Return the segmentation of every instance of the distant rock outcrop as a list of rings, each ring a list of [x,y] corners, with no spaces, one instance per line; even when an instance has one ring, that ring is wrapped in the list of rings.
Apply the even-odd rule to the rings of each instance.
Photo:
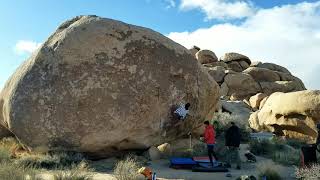
[[[317,130],[316,126],[320,121],[320,91],[315,91],[308,90],[304,91],[294,92],[287,93],[277,92],[270,95],[261,109],[261,110],[256,112],[251,115],[249,121],[250,127],[258,131],[270,131],[275,133],[275,134],[299,139],[304,140],[314,141],[317,137]]]
[[[6,84],[0,95],[0,99],[3,103],[0,108],[3,112],[0,116],[0,120],[13,132],[18,139],[32,150],[69,150],[83,152],[93,156],[109,156],[130,150],[144,150],[154,145],[158,145],[187,133],[195,126],[202,124],[202,120],[210,118],[218,100],[219,92],[219,86],[196,60],[187,49],[158,33],[149,29],[95,16],[79,16],[62,24],[52,36],[26,61],[21,65]],[[184,102],[191,103],[190,115],[180,128],[174,126],[171,117],[171,107]]]

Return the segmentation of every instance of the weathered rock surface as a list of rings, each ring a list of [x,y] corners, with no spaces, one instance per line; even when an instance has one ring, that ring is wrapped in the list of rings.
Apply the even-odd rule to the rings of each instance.
[[[260,82],[261,88],[262,88],[262,92],[269,95],[275,92],[292,92],[304,90],[306,89],[300,85],[302,84],[298,81],[276,81],[274,82]]]
[[[0,95],[1,111],[0,120],[25,144],[32,150],[69,150],[83,152],[93,156],[110,156],[133,149],[138,150],[145,150],[151,146],[158,145],[188,132],[195,126],[202,123],[202,119],[211,117],[219,96],[219,86],[192,56],[189,50],[158,33],[149,29],[95,16],[79,16],[62,24],[57,30],[40,48],[37,52],[20,66],[7,83]],[[171,107],[183,102],[191,102],[190,115],[180,129],[174,128],[170,118]]]
[[[264,68],[254,67],[250,67],[243,71],[243,72],[251,75],[255,81],[260,82],[269,82],[280,81],[280,76],[275,72],[271,70]]]
[[[9,131],[9,130],[4,127],[5,126],[0,125],[0,139],[7,137],[10,137],[14,135]]]
[[[213,52],[209,50],[199,50],[195,55],[197,60],[202,64],[212,63],[213,62],[217,62],[218,60],[218,59],[214,52]]]
[[[194,57],[197,57],[195,56],[196,54],[200,49],[199,47],[195,46],[194,46],[190,49],[189,50]]]
[[[250,96],[249,103],[250,101],[250,106],[255,109],[259,109],[260,105],[260,103],[266,96],[267,98],[267,95],[262,93],[259,93],[255,95],[251,97]]]
[[[249,122],[251,128],[259,131],[266,130],[274,132],[279,135],[284,135],[288,137],[301,139],[304,140],[315,140],[317,136],[317,131],[316,126],[320,121],[320,91],[316,91],[306,90],[307,91],[302,91],[286,93],[277,92],[272,94],[268,99],[260,111],[258,111],[251,115]]]
[[[228,65],[222,61],[217,61],[219,62],[214,62],[206,64],[203,64],[204,67],[212,67],[221,66],[225,68],[226,70],[228,67]]]
[[[243,99],[251,97],[251,96],[256,94],[259,92],[261,92],[261,89],[259,85],[249,74],[243,73],[237,73],[233,74],[227,74],[224,79],[224,83],[226,83],[228,87],[229,88],[228,93],[229,96],[233,96],[235,100],[243,100]]]
[[[284,67],[281,66],[273,63],[259,63],[255,66],[262,68],[264,68],[274,71],[276,71],[290,74],[289,70]]]
[[[219,59],[225,62],[238,61],[244,61],[248,63],[249,65],[251,64],[251,60],[246,56],[238,53],[232,52],[228,53],[225,53],[224,56],[223,56]]]
[[[239,62],[235,61],[232,61],[227,63],[228,64],[228,68],[236,72],[242,72],[244,70],[241,66]]]
[[[226,74],[225,72],[225,68],[220,66],[215,66],[217,67],[208,68],[208,73],[213,77],[216,82],[223,82],[224,78]]]

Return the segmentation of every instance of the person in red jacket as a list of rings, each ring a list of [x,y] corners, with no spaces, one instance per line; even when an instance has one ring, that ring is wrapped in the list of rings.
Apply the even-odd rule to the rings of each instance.
[[[209,121],[205,121],[204,123],[205,127],[204,137],[204,141],[207,145],[208,154],[210,161],[213,167],[213,160],[212,155],[217,161],[217,157],[214,151],[215,139],[215,131],[213,126],[211,125],[210,125]]]

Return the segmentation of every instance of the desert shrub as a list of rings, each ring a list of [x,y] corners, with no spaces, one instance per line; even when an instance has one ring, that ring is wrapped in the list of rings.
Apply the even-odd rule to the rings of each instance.
[[[36,168],[55,169],[65,169],[72,168],[75,164],[79,164],[81,162],[85,161],[85,159],[82,155],[78,153],[62,152],[57,152],[59,153],[45,154],[31,154],[23,156],[16,160],[16,163],[20,165],[25,166]]]
[[[305,180],[312,179],[320,179],[320,165],[316,164],[313,165],[307,168],[296,168],[296,170],[295,174],[297,179],[307,179]]]
[[[261,180],[264,177],[266,177],[267,180],[280,180],[282,179],[279,173],[278,174],[279,170],[280,169],[276,169],[279,167],[273,165],[272,163],[260,163],[258,167],[257,165],[258,169],[259,175],[258,175]]]
[[[72,165],[71,169],[66,171],[61,170],[59,171],[54,174],[54,180],[88,180],[92,179],[92,174],[89,172],[87,172],[91,170],[89,168],[88,170],[86,163],[80,163],[76,166],[77,165]]]
[[[11,162],[2,162],[0,165],[0,174],[1,180],[18,180],[31,179],[35,179],[35,176],[36,172],[34,169],[27,167],[20,166],[15,164]]]
[[[11,154],[10,150],[6,147],[0,147],[0,162],[6,162],[11,160]]]
[[[114,170],[114,176],[119,180],[136,180],[139,175],[138,170],[139,170],[139,166],[137,161],[134,157],[130,156],[129,156],[125,158],[125,159],[118,162],[117,163]]]
[[[249,149],[253,154],[258,155],[269,155],[271,154],[273,150],[273,146],[270,140],[253,140],[249,142]]]
[[[296,165],[298,166],[300,162],[300,155],[299,150],[286,150],[284,151],[276,151],[272,153],[272,160],[280,164],[287,165]]]

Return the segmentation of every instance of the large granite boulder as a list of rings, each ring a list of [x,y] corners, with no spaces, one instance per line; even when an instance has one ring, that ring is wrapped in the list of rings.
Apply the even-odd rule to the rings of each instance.
[[[297,138],[303,140],[314,141],[317,136],[317,131],[316,126],[320,121],[320,91],[304,90],[306,91],[302,91],[286,93],[277,92],[269,96],[261,110],[256,112],[252,114],[249,121],[250,127],[258,131],[265,131],[263,130],[271,131],[279,135],[283,135],[292,138]]]
[[[249,65],[251,64],[251,60],[246,56],[238,53],[232,52],[228,53],[225,53],[221,58],[220,56],[220,60],[224,61],[225,62],[229,62],[236,61],[241,62],[239,61],[244,61]]]
[[[202,64],[209,64],[207,63],[217,62],[218,60],[218,59],[214,52],[213,52],[209,50],[199,50],[195,55],[196,59]]]
[[[260,82],[260,85],[262,89],[262,92],[269,95],[275,92],[293,92],[298,91],[305,90],[305,87],[301,85],[302,84],[298,81],[277,81],[273,82]]]
[[[290,74],[289,70],[284,67],[281,66],[273,63],[258,63],[257,62],[256,67],[264,68],[274,71],[286,73]]]
[[[275,72],[271,70],[264,68],[254,67],[250,67],[243,71],[243,72],[251,75],[255,81],[260,82],[269,82],[280,81],[280,76]]]
[[[225,76],[224,81],[225,82],[228,88],[228,96],[232,96],[234,100],[243,100],[243,99],[251,97],[251,96],[256,94],[261,91],[260,85],[248,74],[244,73],[230,73]]]
[[[262,93],[259,93],[255,95],[251,97],[250,96],[249,102],[250,106],[254,109],[259,109],[261,101],[265,98],[267,97],[267,95]]]
[[[158,145],[187,133],[194,127],[202,123],[203,119],[211,118],[219,97],[219,86],[201,65],[192,56],[189,50],[185,48],[159,33],[149,29],[95,16],[79,16],[62,24],[52,36],[26,61],[19,67],[6,84],[0,95],[1,111],[0,118],[22,143],[26,145],[32,150],[67,150],[83,152],[94,157],[111,156],[129,150],[145,150],[154,145]],[[171,118],[171,110],[175,105],[186,102],[191,103],[190,115],[184,123],[177,128]]]
[[[215,81],[219,83],[222,82],[223,82],[224,78],[226,74],[225,72],[225,68],[220,66],[215,66],[217,67],[208,68],[208,73],[213,77]]]

